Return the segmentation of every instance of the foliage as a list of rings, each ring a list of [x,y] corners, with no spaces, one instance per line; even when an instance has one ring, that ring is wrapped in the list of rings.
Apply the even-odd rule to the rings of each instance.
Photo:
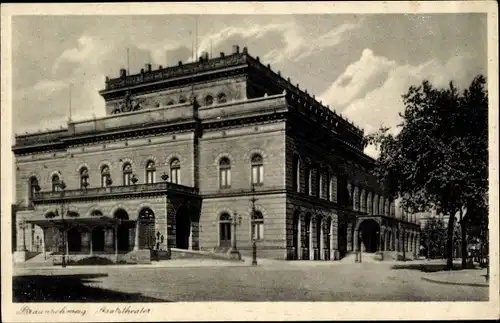
[[[441,209],[444,214],[451,215],[448,227],[447,251],[449,269],[452,264],[453,233],[455,224],[455,214],[462,209],[473,210],[487,206],[488,170],[488,101],[485,76],[479,75],[472,82],[468,88],[460,93],[451,81],[446,89],[435,89],[430,82],[424,81],[420,87],[411,86],[406,94],[402,96],[405,109],[401,116],[403,121],[398,127],[400,131],[395,135],[391,133],[389,128],[381,128],[378,132],[367,137],[367,142],[375,145],[381,150],[376,165],[376,172],[381,180],[394,195],[402,198],[401,204],[410,212],[427,211],[432,208]],[[480,214],[467,212],[466,216],[471,218]]]
[[[445,244],[447,235],[446,230],[445,224],[441,218],[431,217],[433,218],[429,218],[421,232],[421,240],[420,244],[425,247],[426,252],[426,256],[432,258],[437,258],[442,256],[442,248]]]

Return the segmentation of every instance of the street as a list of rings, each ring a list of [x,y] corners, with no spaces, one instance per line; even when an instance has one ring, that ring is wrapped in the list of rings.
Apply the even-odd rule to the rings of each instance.
[[[211,265],[186,267],[182,266],[161,267],[157,266],[146,267],[112,266],[46,269],[25,268],[16,270],[17,275],[14,279],[14,301],[93,302],[172,302],[189,301],[484,301],[488,300],[488,288],[483,286],[466,286],[459,284],[441,284],[422,279],[427,274],[421,267],[410,264],[397,266],[390,263],[364,263],[302,262],[278,262],[259,266],[235,265],[222,266]]]

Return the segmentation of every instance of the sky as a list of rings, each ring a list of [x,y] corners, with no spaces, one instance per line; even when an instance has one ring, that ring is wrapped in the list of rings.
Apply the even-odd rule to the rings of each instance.
[[[340,113],[368,133],[375,131],[382,125],[394,128],[400,121],[399,113],[404,109],[401,98],[411,85],[419,85],[425,78],[437,86],[444,87],[452,80],[460,88],[466,87],[477,74],[487,74],[487,54],[486,14],[473,14],[348,14],[272,15],[198,15],[197,56],[204,50],[211,51],[215,57],[221,52],[231,53],[231,45],[247,46],[250,54],[292,80],[334,110]],[[104,102],[97,92],[104,87],[105,76],[117,77],[120,68],[127,68],[127,47],[129,51],[131,73],[137,73],[148,62],[154,67],[176,65],[179,61],[190,62],[195,39],[196,19],[194,15],[114,16],[83,16],[16,16],[12,18],[12,78],[13,130],[15,134],[59,128],[67,123],[71,106],[73,120],[104,116]],[[367,147],[364,152],[376,158],[377,153],[374,147]]]

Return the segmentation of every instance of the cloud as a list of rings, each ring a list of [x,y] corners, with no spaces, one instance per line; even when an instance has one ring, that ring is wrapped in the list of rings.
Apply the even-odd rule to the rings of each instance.
[[[24,89],[25,92],[37,92],[41,94],[46,95],[48,96],[60,91],[67,87],[68,85],[65,81],[59,80],[41,80],[34,84],[33,88]]]
[[[472,57],[465,56],[454,56],[444,63],[435,59],[431,59],[419,65],[412,65],[408,64],[398,65],[395,61],[391,61],[384,57],[374,55],[370,49],[365,49],[360,59],[349,65],[346,69],[321,96],[326,104],[341,106],[343,115],[364,128],[366,134],[375,131],[382,125],[392,128],[394,135],[398,131],[396,127],[401,121],[399,114],[405,109],[401,97],[411,85],[418,85],[427,78],[435,87],[446,87],[452,79],[459,88],[466,88],[476,70],[474,66]],[[366,147],[366,153],[376,157],[378,153],[374,147]]]
[[[108,54],[113,47],[112,44],[107,44],[97,39],[83,34],[77,41],[77,47],[66,49],[61,54],[56,60],[52,68],[52,73],[56,74],[62,64],[69,63],[91,65],[97,65],[102,63],[102,57]]]
[[[362,20],[356,23],[345,23],[322,35],[316,38],[310,38],[302,33],[298,25],[294,23],[285,25],[282,25],[283,36],[285,44],[285,48],[276,48],[269,52],[264,57],[264,59],[271,64],[284,62],[285,61],[298,61],[306,58],[324,49],[333,47],[343,42],[346,38],[346,33],[362,26]]]
[[[352,100],[363,96],[370,91],[381,86],[385,81],[390,70],[396,67],[397,63],[384,57],[375,56],[371,49],[364,49],[360,59],[349,65],[341,75],[319,96],[321,100],[330,104],[336,108],[341,109]]]

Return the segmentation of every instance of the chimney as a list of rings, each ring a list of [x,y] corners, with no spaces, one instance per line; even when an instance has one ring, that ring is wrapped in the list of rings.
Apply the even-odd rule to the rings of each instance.
[[[148,63],[149,64],[145,64],[145,71],[147,72],[151,72],[152,66],[152,65]]]
[[[142,75],[145,71],[143,70],[145,69],[142,69],[140,71]]]
[[[160,70],[163,69],[163,66],[161,65],[160,64],[158,69]]]
[[[245,47],[243,47],[243,52],[244,54],[248,54],[248,49],[245,45]]]
[[[281,76],[281,72],[279,71],[277,72],[278,76]]]
[[[287,81],[289,84],[291,81],[291,80],[288,76]]]
[[[225,53],[224,52],[220,52],[220,56],[221,58],[225,57]]]
[[[126,69],[122,69],[124,68],[120,69],[120,77],[122,78],[127,76],[127,72]]]
[[[183,65],[181,60],[180,62],[179,60],[178,65],[181,66]]]
[[[239,47],[238,45],[234,45],[232,46],[233,50],[233,54],[239,54]]]
[[[259,56],[256,56],[257,63],[258,62],[260,62],[260,60]]]
[[[209,53],[207,51],[203,51],[201,57],[202,55],[202,57],[204,61],[208,61],[209,59]]]

